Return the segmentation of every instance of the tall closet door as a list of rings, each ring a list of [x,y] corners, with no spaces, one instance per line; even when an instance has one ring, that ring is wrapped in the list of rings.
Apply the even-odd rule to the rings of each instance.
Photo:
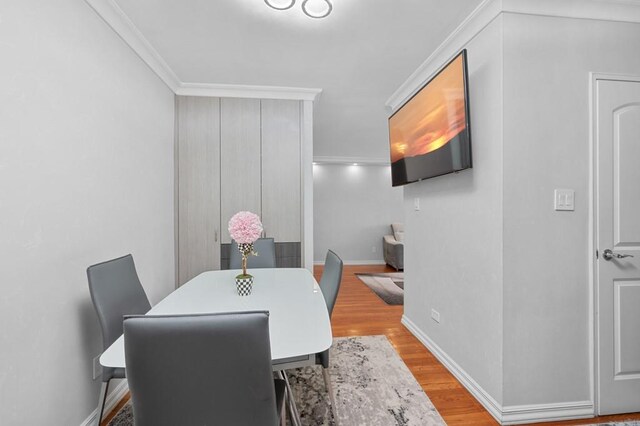
[[[261,150],[260,99],[224,98],[221,101],[221,138],[220,143],[222,160],[221,165],[221,196],[220,200],[221,212],[222,242],[227,243],[231,242],[227,227],[228,222],[232,215],[239,211],[249,211],[262,215],[261,200]]]
[[[300,114],[301,106],[299,101],[283,100],[262,100],[261,104],[262,138],[262,218],[266,236],[275,238],[275,242],[301,242],[301,137]]]
[[[193,97],[178,96],[177,101],[177,158],[178,180],[178,284],[181,285],[190,279],[207,270],[215,270],[220,268],[220,215],[219,211],[220,189],[220,107],[219,98]]]

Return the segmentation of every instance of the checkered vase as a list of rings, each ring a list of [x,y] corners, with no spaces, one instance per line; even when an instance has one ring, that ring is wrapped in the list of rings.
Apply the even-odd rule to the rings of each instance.
[[[251,294],[253,281],[253,276],[249,275],[248,276],[244,276],[238,275],[240,276],[236,276],[236,282],[238,295],[243,296],[247,296]]]

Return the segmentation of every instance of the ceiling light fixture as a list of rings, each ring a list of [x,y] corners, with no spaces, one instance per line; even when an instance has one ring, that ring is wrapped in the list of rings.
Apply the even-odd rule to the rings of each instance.
[[[311,0],[304,0],[302,3],[302,9],[305,14],[310,17],[317,19],[327,17],[331,12],[333,8],[332,4],[330,0],[313,0],[313,2],[310,6],[309,4]]]
[[[284,1],[264,0],[267,5],[274,9],[279,10],[285,10],[289,9],[295,5],[296,0]]]
[[[331,0],[304,0],[301,6],[303,13],[309,17],[316,19],[326,18],[332,11],[333,7]],[[277,10],[286,10],[292,8],[295,4],[297,0],[288,0],[284,1],[280,0],[263,0],[270,7]]]

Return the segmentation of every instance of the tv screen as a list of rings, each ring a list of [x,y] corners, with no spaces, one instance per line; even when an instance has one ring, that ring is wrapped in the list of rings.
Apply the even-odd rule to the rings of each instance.
[[[458,171],[472,167],[471,152],[471,136],[469,123],[468,86],[466,50],[463,50],[432,78],[411,98],[389,118],[390,149],[393,187]]]

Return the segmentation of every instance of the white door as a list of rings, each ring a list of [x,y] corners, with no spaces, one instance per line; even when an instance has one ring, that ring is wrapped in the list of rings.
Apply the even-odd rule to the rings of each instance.
[[[598,80],[596,84],[596,176],[597,228],[596,232],[598,255],[596,274],[598,343],[597,390],[599,415],[640,411],[640,81]]]

